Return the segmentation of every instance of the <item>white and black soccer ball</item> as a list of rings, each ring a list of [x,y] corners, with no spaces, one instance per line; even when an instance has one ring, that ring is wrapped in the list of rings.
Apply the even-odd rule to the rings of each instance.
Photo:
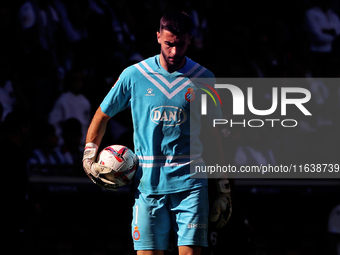
[[[115,183],[119,185],[119,186],[123,186],[131,182],[134,176],[138,166],[138,157],[134,153],[134,152],[127,147],[122,145],[112,145],[103,149],[98,156],[98,163],[109,167],[113,170],[110,173],[100,174],[100,177],[106,179]]]

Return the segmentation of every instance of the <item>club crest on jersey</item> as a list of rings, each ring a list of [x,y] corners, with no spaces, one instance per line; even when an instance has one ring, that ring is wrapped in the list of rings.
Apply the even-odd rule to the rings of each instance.
[[[134,228],[133,237],[135,241],[136,239],[136,241],[140,239],[140,233],[137,226]]]
[[[169,126],[175,126],[180,125],[185,122],[187,118],[187,114],[184,110],[174,106],[160,106],[153,109],[150,114],[150,117],[153,122],[158,125]]]
[[[185,97],[186,101],[190,102],[194,100],[195,98],[194,89],[192,88],[188,88],[186,94],[185,92]]]

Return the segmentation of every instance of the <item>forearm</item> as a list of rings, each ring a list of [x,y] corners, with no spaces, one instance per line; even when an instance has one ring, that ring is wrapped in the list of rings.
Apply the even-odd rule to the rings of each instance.
[[[214,146],[215,147],[211,148],[214,152],[214,156],[213,156],[216,160],[216,162],[215,163],[221,166],[225,166],[227,164],[226,161],[225,157],[226,157],[223,147],[223,139],[218,128],[211,128],[211,132]],[[220,177],[223,178],[227,178],[227,174],[226,173],[222,173]]]
[[[231,191],[229,182],[228,177],[226,173],[220,173],[220,176],[215,175],[215,181],[217,192],[217,197],[211,209],[210,214],[210,220],[215,228],[219,229],[223,227],[229,220],[231,216],[232,210]],[[217,163],[221,165],[226,165],[225,156],[223,149],[222,139],[219,130],[216,128],[212,128],[211,131],[215,149],[214,153],[214,157],[217,159]]]
[[[84,152],[83,161],[83,167],[86,173],[93,182],[103,188],[116,191],[118,188],[118,184],[112,182],[108,180],[104,180],[99,175],[109,173],[113,170],[109,167],[100,164],[95,162],[95,161],[99,146],[105,133],[107,123],[110,117],[102,112],[100,106],[96,112],[92,120],[87,133],[86,140],[86,144]]]
[[[97,145],[99,147],[106,130],[107,123],[110,118],[111,117],[107,115],[102,112],[100,107],[99,107],[96,112],[94,116],[88,129],[88,130],[86,138],[86,143],[93,143]]]

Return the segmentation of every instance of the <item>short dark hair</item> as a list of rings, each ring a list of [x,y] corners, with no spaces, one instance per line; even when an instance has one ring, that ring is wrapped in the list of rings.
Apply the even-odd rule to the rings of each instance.
[[[181,12],[177,11],[175,12],[171,12],[164,14],[160,20],[160,33],[163,29],[167,30],[176,35],[180,35],[188,33],[188,34],[192,34],[193,26],[193,21],[190,17],[189,15],[184,12]]]

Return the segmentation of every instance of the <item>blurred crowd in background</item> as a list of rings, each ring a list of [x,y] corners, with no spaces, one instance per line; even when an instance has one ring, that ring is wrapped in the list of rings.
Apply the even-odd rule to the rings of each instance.
[[[21,164],[22,174],[56,174],[84,176],[81,162],[86,132],[93,114],[124,68],[160,52],[156,37],[161,16],[166,12],[175,9],[184,11],[192,17],[195,26],[193,40],[188,51],[187,56],[209,69],[218,77],[263,78],[304,78],[301,86],[311,90],[312,98],[308,106],[313,114],[309,119],[298,115],[299,126],[291,129],[273,128],[231,128],[226,145],[230,164],[235,165],[310,163],[339,163],[339,143],[340,86],[334,78],[340,78],[340,0],[219,1],[213,0],[183,1],[79,0],[20,0],[15,1],[1,1],[0,6],[0,123],[1,155],[8,160],[3,164]],[[133,149],[131,117],[128,110],[111,119],[103,145],[123,144]],[[256,100],[271,103],[271,92],[264,88],[258,88]],[[22,183],[28,180],[22,177]]]
[[[340,4],[338,0],[258,1],[144,1],[140,2],[126,1],[91,0],[86,1],[74,0],[33,0],[27,1],[4,2],[0,4],[1,17],[0,24],[1,43],[0,54],[0,116],[2,127],[8,114],[14,111],[29,117],[32,130],[29,145],[26,149],[29,171],[46,172],[50,169],[33,169],[42,164],[79,164],[87,128],[95,111],[124,68],[160,52],[156,37],[160,18],[164,13],[175,9],[186,11],[192,18],[195,24],[193,41],[186,55],[215,73],[216,77],[304,78],[300,85],[312,91],[312,98],[308,106],[314,114],[311,118],[299,119],[299,127],[292,130],[241,128],[233,128],[228,143],[232,152],[231,163],[248,164],[271,162],[277,164],[284,162],[303,162],[311,158],[328,162],[337,161],[338,139],[334,132],[339,125],[340,97],[339,85],[332,79],[321,79],[321,77],[335,78],[340,76]],[[131,119],[127,110],[111,121],[104,143],[120,143],[132,147]],[[256,88],[256,102],[271,102],[271,91],[265,88]],[[325,147],[321,150],[304,150],[304,148]],[[73,172],[65,166],[64,171]]]

